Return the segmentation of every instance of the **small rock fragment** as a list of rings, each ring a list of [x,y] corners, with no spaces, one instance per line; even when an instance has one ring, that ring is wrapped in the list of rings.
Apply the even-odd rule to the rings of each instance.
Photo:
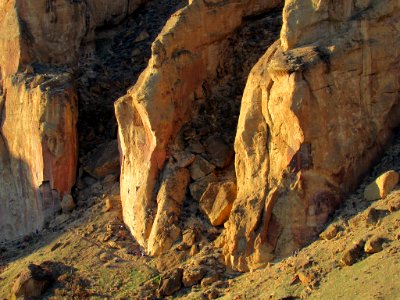
[[[105,203],[105,205],[103,211],[106,212],[110,211],[113,207],[112,202],[110,198],[106,198]]]
[[[194,162],[196,156],[193,154],[189,152],[185,151],[176,151],[178,152],[174,152],[173,155],[177,162],[178,167],[183,168],[187,167],[188,166]]]
[[[330,240],[336,237],[337,233],[339,232],[340,228],[337,224],[331,224],[319,235],[321,239],[326,240]]]
[[[314,272],[310,270],[302,270],[304,271],[299,271],[297,275],[299,280],[305,285],[310,285],[316,278],[316,277]]]
[[[213,299],[217,299],[220,296],[218,291],[215,289],[209,289],[211,290],[207,291],[207,296],[209,300]]]
[[[101,253],[99,257],[100,260],[104,262],[108,262],[106,261],[110,260],[111,257],[110,256],[108,253]]]
[[[109,247],[113,248],[114,249],[120,249],[121,247],[114,241],[109,241],[108,243]]]
[[[215,167],[215,166],[203,158],[201,156],[197,155],[194,162],[192,164],[189,169],[191,178],[194,180],[196,180],[205,176],[208,175],[214,171]]]
[[[379,221],[380,217],[380,212],[376,209],[372,207],[367,211],[366,218],[366,224],[369,225],[374,225]]]
[[[194,256],[198,253],[198,249],[197,245],[192,245],[190,250],[189,255],[193,257]]]
[[[198,141],[194,140],[195,141],[191,141],[191,142],[188,149],[193,153],[197,154],[201,154],[205,152],[205,149],[203,145]]]
[[[135,40],[135,42],[140,42],[145,40],[149,38],[149,35],[147,31],[145,30],[143,30],[138,36]]]
[[[391,199],[388,204],[388,208],[389,212],[394,212],[400,210],[400,198],[398,197]]]
[[[219,274],[214,274],[208,277],[204,278],[203,279],[201,282],[201,287],[203,288],[207,287],[211,285],[215,282],[219,280],[220,278]]]

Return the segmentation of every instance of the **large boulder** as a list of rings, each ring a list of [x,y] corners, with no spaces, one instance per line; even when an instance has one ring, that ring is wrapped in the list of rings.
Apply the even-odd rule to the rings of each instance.
[[[12,288],[11,295],[16,299],[30,299],[38,297],[42,295],[52,282],[54,279],[52,274],[49,270],[45,269],[39,265],[30,264],[27,268],[22,271],[15,282]]]
[[[155,217],[150,213],[161,210],[160,204],[155,201],[160,187],[159,176],[171,151],[170,145],[175,139],[183,124],[189,121],[196,104],[196,99],[203,98],[205,82],[216,78],[218,66],[223,62],[222,51],[226,45],[227,39],[243,22],[243,18],[263,12],[280,4],[281,0],[210,1],[194,0],[172,16],[152,45],[152,57],[147,68],[141,75],[135,86],[129,90],[127,94],[116,102],[115,110],[119,128],[119,140],[121,152],[121,193],[124,221],[140,244],[147,247],[150,234],[154,232],[153,225]],[[196,172],[196,176],[205,176],[208,172]],[[215,161],[221,164],[225,162]]]
[[[372,1],[310,1],[290,0],[285,2],[281,39],[274,44],[260,60],[251,72],[243,98],[235,145],[238,194],[224,233],[218,243],[224,250],[227,263],[237,270],[244,271],[254,268],[275,257],[285,256],[309,242],[322,230],[323,226],[342,199],[341,195],[353,189],[361,177],[370,167],[392,136],[392,129],[400,123],[399,82],[400,32],[390,24],[396,24],[399,17],[399,2],[394,0]]]
[[[395,188],[399,181],[399,175],[396,171],[390,170],[381,175],[374,181],[367,186],[364,191],[364,199],[367,200],[372,201],[384,198]]]

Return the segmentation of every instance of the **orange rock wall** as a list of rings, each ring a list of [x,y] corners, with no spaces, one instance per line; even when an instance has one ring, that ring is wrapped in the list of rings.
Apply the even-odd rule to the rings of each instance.
[[[241,271],[255,268],[276,257],[288,256],[317,236],[345,193],[355,188],[361,176],[368,170],[390,140],[394,128],[400,124],[399,81],[400,42],[399,32],[393,24],[397,24],[399,17],[399,1],[320,1],[313,4],[306,1],[286,1],[283,16],[284,23],[281,33],[281,38],[260,60],[251,73],[244,94],[235,145],[238,194],[223,236],[218,242],[225,251],[227,264]]]

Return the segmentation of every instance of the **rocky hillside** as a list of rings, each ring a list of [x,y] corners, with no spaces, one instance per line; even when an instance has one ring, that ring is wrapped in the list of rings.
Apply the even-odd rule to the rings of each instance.
[[[332,281],[342,274],[360,274],[350,264],[379,267],[374,252],[384,253],[388,259],[382,265],[396,263],[398,192],[387,195],[399,182],[398,126],[400,122],[398,0],[339,1],[261,0],[180,0],[50,1],[0,0],[0,225],[2,293],[8,296],[16,276],[28,261],[37,261],[22,273],[12,289],[16,296],[28,293],[26,286],[35,286],[49,298],[60,296],[67,297],[165,298],[171,295],[193,298],[225,296],[237,299],[332,297]],[[394,285],[393,292],[379,289],[385,299],[399,293]],[[367,183],[388,170],[394,170],[386,174],[364,190]],[[258,284],[254,292],[240,290],[251,283]],[[348,283],[342,282],[343,288],[355,293]],[[255,271],[237,278],[238,272]],[[372,204],[366,200],[384,199]],[[322,241],[314,242],[322,232]]]

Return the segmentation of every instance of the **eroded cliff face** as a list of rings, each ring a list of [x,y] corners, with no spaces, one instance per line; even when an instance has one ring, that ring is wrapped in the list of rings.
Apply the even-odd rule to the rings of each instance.
[[[78,114],[77,99],[73,71],[84,48],[90,48],[94,40],[96,28],[110,24],[116,24],[136,9],[143,1],[131,1],[127,0],[115,1],[25,1],[21,0],[7,1],[0,1],[0,80],[1,143],[0,214],[0,240],[17,238],[41,228],[60,208],[60,200],[65,194],[69,194],[75,182],[77,162],[77,137],[76,126]]]
[[[397,26],[399,18],[399,1],[393,1],[300,1],[292,0],[285,3],[281,38],[261,59],[251,72],[243,98],[235,145],[238,195],[224,233],[218,243],[225,250],[226,263],[241,271],[258,267],[272,258],[286,256],[312,240],[322,228],[341,200],[341,195],[353,189],[360,178],[371,166],[391,137],[393,128],[400,122],[399,89],[399,31]]]
[[[152,46],[152,57],[147,68],[142,74],[134,87],[116,103],[115,109],[119,127],[119,138],[121,154],[121,192],[124,220],[139,243],[146,247],[150,254],[157,255],[168,250],[181,235],[178,223],[190,175],[195,180],[202,178],[204,182],[203,193],[216,167],[200,157],[181,150],[178,134],[183,126],[194,116],[207,91],[207,83],[218,77],[218,71],[224,66],[224,51],[228,44],[228,39],[243,22],[243,18],[263,12],[279,5],[281,1],[211,1],[195,0],[172,16]],[[190,174],[186,168],[192,164]],[[202,150],[193,150],[194,153],[202,153]],[[193,186],[192,195],[196,193]]]
[[[60,198],[65,194],[69,193],[75,180],[77,156],[76,126],[77,110],[77,100],[70,74],[61,74],[54,78],[47,78],[43,75],[31,76],[22,74],[10,77],[4,81],[5,91],[3,98],[1,136],[2,147],[1,156],[2,164],[1,189],[0,230],[2,238],[7,239],[15,238],[41,228],[45,222],[60,208]]]

